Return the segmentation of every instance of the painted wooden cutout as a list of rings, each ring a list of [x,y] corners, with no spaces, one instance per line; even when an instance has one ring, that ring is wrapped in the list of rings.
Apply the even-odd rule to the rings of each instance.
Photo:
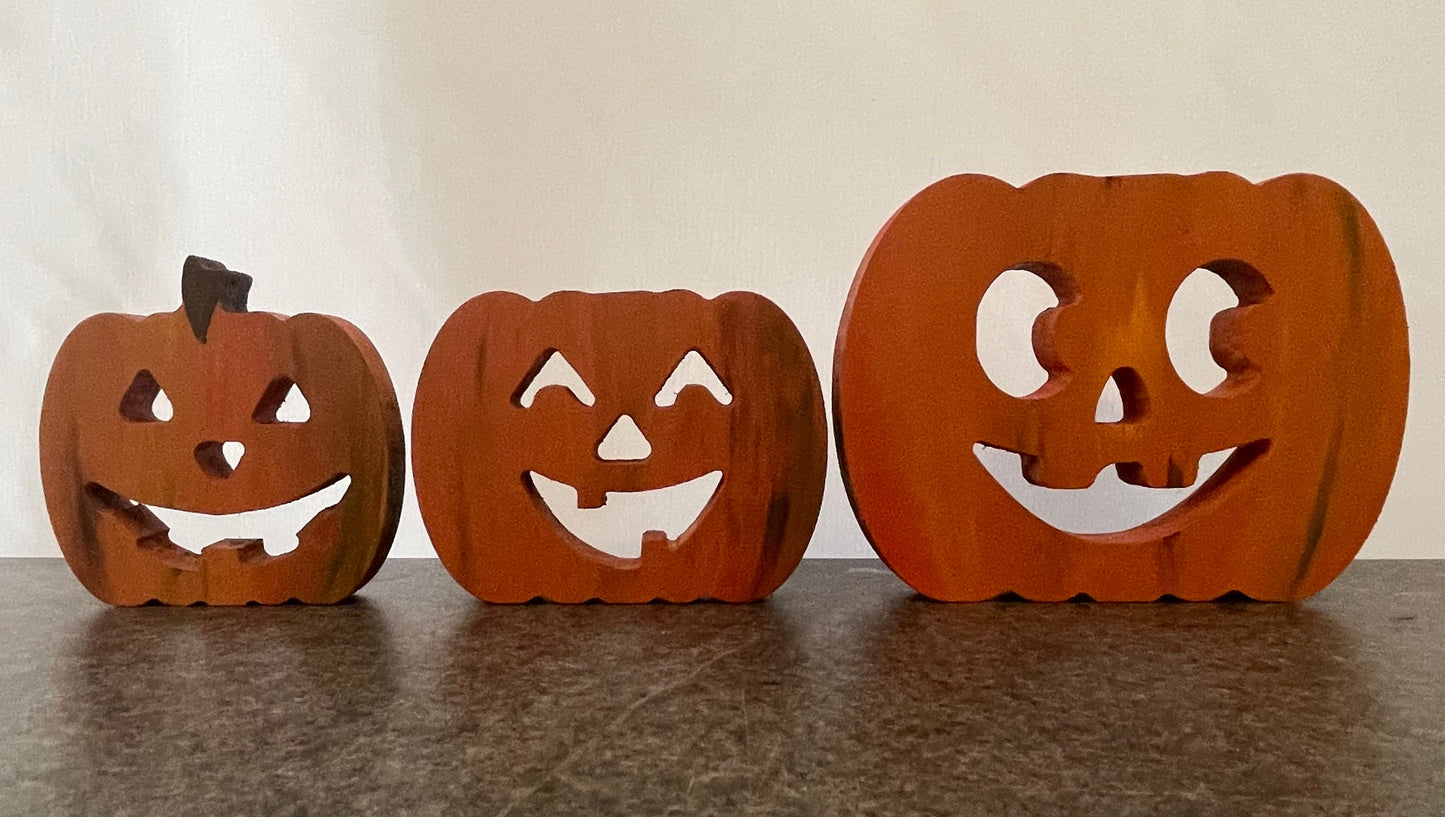
[[[1068,174],[1046,176],[1019,189],[985,176],[956,176],[931,185],[903,206],[875,238],[854,281],[837,339],[833,396],[838,447],[849,495],[867,537],[888,565],[919,592],[941,600],[981,600],[1012,592],[1034,600],[1063,600],[1084,593],[1098,600],[1212,599],[1234,590],[1260,600],[1292,600],[1315,593],[1340,573],[1361,547],[1384,502],[1400,451],[1408,391],[1407,329],[1399,285],[1385,244],[1363,207],[1343,188],[1321,177],[1294,174],[1256,185],[1229,173],[1097,178]],[[1219,470],[1178,505],[1145,524],[1115,533],[1080,535],[1051,528],[1018,504],[985,470],[973,450],[977,443],[1018,454],[1027,481],[1052,489],[1084,488],[1109,465],[1128,483],[1156,488],[1193,484],[1200,455],[1234,449]],[[1034,350],[1050,379],[1023,399],[1004,394],[983,374],[974,345],[979,300],[1000,272],[1030,270],[1050,284],[1061,303],[1038,316],[1033,328]],[[1229,283],[1240,303],[1215,315],[1210,330],[1210,353],[1228,373],[1221,385],[1201,396],[1175,374],[1164,343],[1166,313],[1177,286],[1196,268],[1208,268]],[[1126,412],[1118,423],[1094,422],[1095,402],[1111,377],[1120,388]]]
[[[450,316],[432,345],[419,380],[413,416],[413,472],[421,513],[442,561],[460,585],[485,601],[689,601],[704,598],[741,602],[765,598],[792,573],[807,546],[819,512],[827,455],[827,435],[822,392],[810,354],[795,326],[776,305],[756,294],[735,291],[709,301],[688,291],[601,293],[559,292],[534,302],[511,292],[491,292],[472,299]],[[684,484],[696,501],[673,530],[635,530],[629,552],[596,547],[557,518],[568,501],[585,514],[606,515],[635,496],[651,496],[666,505]],[[620,436],[639,446],[630,453],[615,445]]]
[[[246,310],[251,278],[214,262],[190,256],[183,267],[181,309],[144,317],[111,313],[92,316],[73,329],[56,356],[46,387],[40,425],[41,473],[51,521],[66,561],[87,590],[115,605],[164,604],[331,603],[347,597],[369,580],[387,556],[401,510],[405,463],[402,425],[394,390],[381,358],[361,330],[338,318],[311,313],[290,317]],[[271,510],[294,502],[317,511],[296,534],[295,548],[278,556],[272,543],[253,538],[180,543],[160,516],[225,515]],[[309,417],[289,413],[288,401],[309,411]]]

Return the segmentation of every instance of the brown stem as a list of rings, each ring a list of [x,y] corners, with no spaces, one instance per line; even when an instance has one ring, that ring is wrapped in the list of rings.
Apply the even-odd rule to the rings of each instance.
[[[247,297],[253,280],[249,275],[227,269],[222,263],[195,256],[188,256],[184,262],[181,288],[184,308],[194,335],[202,343],[206,342],[209,325],[216,307],[232,313],[247,312]]]

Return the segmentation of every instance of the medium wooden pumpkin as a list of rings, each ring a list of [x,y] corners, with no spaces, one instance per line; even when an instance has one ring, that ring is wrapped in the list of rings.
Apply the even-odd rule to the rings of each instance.
[[[393,387],[379,355],[361,331],[339,318],[316,314],[286,316],[245,311],[251,278],[193,256],[184,263],[181,309],[144,317],[110,313],[88,317],[69,334],[56,357],[46,387],[40,425],[40,451],[43,486],[53,528],[68,564],[86,588],[102,600],[116,605],[164,604],[329,603],[345,598],[368,581],[386,558],[400,513],[405,466],[403,432]],[[295,550],[275,556],[256,538],[190,544],[197,553],[177,545],[159,513],[219,515],[258,511],[319,497],[326,504],[297,532]],[[281,419],[277,413],[294,388],[299,389],[311,415],[303,421]],[[154,408],[163,393],[172,415],[159,417]],[[227,458],[230,445],[245,448],[238,462]]]
[[[1366,211],[1347,191],[1320,176],[1290,175],[1256,185],[1234,175],[1101,177],[1059,174],[1017,188],[985,176],[956,176],[931,185],[903,206],[876,236],[857,273],[838,334],[834,378],[835,429],[849,495],[868,540],[890,567],[918,591],[941,600],[978,600],[1013,592],[1030,599],[1057,600],[1084,593],[1098,600],[1211,599],[1235,590],[1257,599],[1295,600],[1320,590],[1351,562],[1381,510],[1400,452],[1408,390],[1407,330],[1400,288],[1385,244]],[[1210,479],[1164,515],[1124,531],[1087,535],[1062,532],[1030,514],[994,480],[972,451],[976,443],[1018,454],[1027,481],[1050,488],[1082,488],[1111,464],[1125,482],[1157,488],[1191,485],[1200,455],[1232,448],[1233,453]],[[1042,388],[1020,399],[1001,392],[984,374],[974,344],[979,301],[996,276],[1009,269],[1030,269],[1051,285],[1060,302],[1034,322],[1034,352],[1050,376]],[[1215,315],[1210,331],[1211,352],[1228,376],[1207,394],[1193,392],[1172,366],[1164,343],[1166,311],[1178,286],[1196,267],[1214,271],[1234,290],[1240,304]],[[1110,378],[1120,386],[1126,414],[1118,423],[1094,422],[1095,401]]]
[[[423,520],[445,566],[462,586],[485,601],[520,602],[539,597],[555,601],[754,600],[767,596],[789,576],[804,552],[819,513],[826,462],[827,436],[822,394],[809,351],[787,315],[762,296],[737,291],[709,300],[687,291],[594,294],[560,291],[535,302],[505,291],[481,295],[464,304],[447,320],[430,349],[418,385],[412,425],[414,479]],[[596,548],[559,520],[558,499],[544,497],[544,488],[561,489],[563,499],[599,515],[639,491],[663,492],[709,479],[715,487],[684,530],[636,530],[631,553]],[[644,456],[610,455],[607,440],[624,428],[651,448]],[[572,381],[539,387],[546,372],[564,367]],[[703,371],[685,383],[688,359]]]

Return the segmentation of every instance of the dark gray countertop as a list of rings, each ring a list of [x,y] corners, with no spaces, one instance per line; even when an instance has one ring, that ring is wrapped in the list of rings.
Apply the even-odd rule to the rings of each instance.
[[[1445,809],[1445,562],[1358,562],[1319,596],[1300,604],[936,604],[919,599],[875,561],[808,561],[770,601],[746,606],[486,606],[472,599],[433,561],[391,561],[354,602],[330,608],[108,609],[85,594],[59,560],[0,560],[0,814],[535,815],[777,814],[1028,815],[1441,814]]]

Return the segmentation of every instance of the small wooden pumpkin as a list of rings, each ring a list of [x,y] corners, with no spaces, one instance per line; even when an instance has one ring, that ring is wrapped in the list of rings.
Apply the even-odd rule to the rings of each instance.
[[[810,354],[791,320],[768,299],[736,291],[709,301],[687,291],[594,294],[561,291],[536,302],[506,291],[483,294],[462,305],[445,323],[429,351],[417,388],[412,427],[414,480],[423,519],[444,565],[461,585],[484,601],[520,602],[539,597],[560,602],[718,599],[744,602],[767,596],[789,576],[804,552],[819,513],[826,462],[827,438],[822,394]],[[570,487],[578,507],[603,512],[610,496],[671,489],[709,478],[716,486],[686,530],[636,530],[636,553],[608,552],[593,546],[558,520],[558,506],[541,495],[543,485]],[[608,439],[624,427],[645,438],[651,453],[631,458],[608,455]],[[565,365],[574,382],[537,388],[546,369]],[[689,357],[707,370],[689,386],[678,381]],[[666,395],[668,382],[681,391]]]
[[[940,600],[977,600],[1011,591],[1031,599],[1057,600],[1083,593],[1100,600],[1211,599],[1233,590],[1267,601],[1297,599],[1316,592],[1341,572],[1360,548],[1382,507],[1400,451],[1408,391],[1407,331],[1400,289],[1387,248],[1365,209],[1345,190],[1324,178],[1293,174],[1256,185],[1228,173],[1092,178],[1067,174],[1047,176],[1018,189],[988,176],[956,176],[931,185],[903,206],[874,239],[854,281],[837,339],[833,387],[837,442],[851,502],[869,540],[888,565],[917,590]],[[1023,508],[990,476],[973,453],[975,443],[1019,454],[1027,481],[1052,488],[1084,488],[1109,464],[1125,482],[1157,488],[1191,485],[1201,454],[1235,448],[1216,474],[1170,511],[1140,526],[1109,534],[1071,534],[1049,526]],[[1021,399],[1003,393],[986,378],[974,347],[977,305],[994,278],[1007,269],[1030,269],[1050,283],[1060,301],[1034,322],[1034,351],[1050,375],[1043,387]],[[1211,354],[1229,374],[1205,395],[1192,391],[1172,368],[1164,342],[1166,313],[1176,288],[1197,267],[1214,271],[1232,287],[1240,304],[1216,315],[1210,329]],[[1094,422],[1095,399],[1111,377],[1119,384],[1127,411],[1119,423]]]
[[[399,516],[404,482],[404,443],[398,403],[383,362],[361,330],[338,318],[313,313],[289,317],[245,311],[251,278],[211,261],[190,256],[183,267],[181,309],[145,317],[110,313],[89,317],[70,333],[57,355],[46,386],[40,425],[41,478],[53,527],[67,563],[86,588],[103,601],[116,605],[164,604],[331,603],[347,597],[372,577],[387,555]],[[295,550],[272,556],[260,539],[225,539],[191,551],[178,546],[158,515],[166,511],[212,515],[247,513],[337,492],[345,492],[298,530]],[[294,388],[300,390],[311,416],[303,422],[278,419],[277,412]],[[164,393],[173,416],[157,417],[155,400]],[[227,458],[229,445],[245,448],[238,463]]]

